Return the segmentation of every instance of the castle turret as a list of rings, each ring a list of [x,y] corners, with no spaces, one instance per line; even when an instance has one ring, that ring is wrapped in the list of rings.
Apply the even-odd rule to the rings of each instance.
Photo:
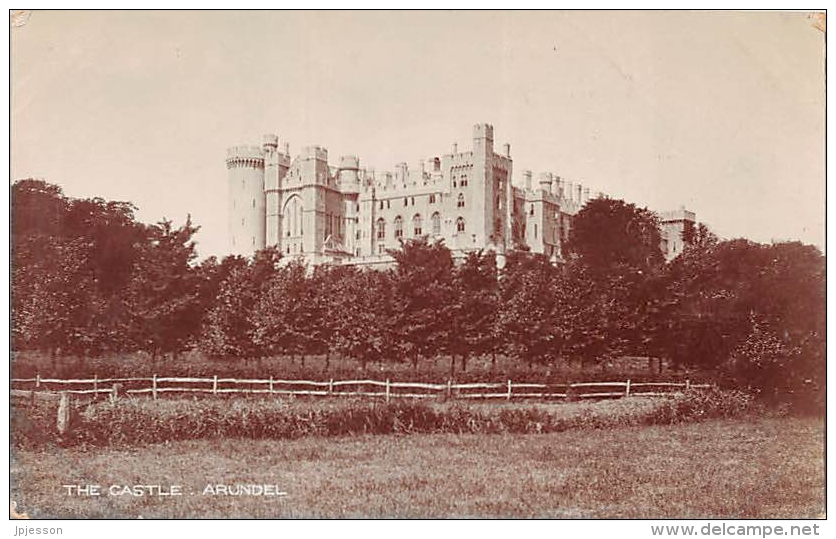
[[[470,205],[470,221],[475,225],[472,229],[471,235],[476,245],[487,245],[488,237],[494,233],[494,227],[496,208],[494,202],[496,194],[493,163],[494,155],[494,131],[492,125],[484,123],[474,125],[473,131],[472,174],[471,195],[468,201]]]
[[[547,172],[539,173],[539,184],[541,190],[547,193],[551,193],[551,187],[553,178],[551,173]]]
[[[359,160],[355,155],[341,156],[338,171],[338,188],[345,193],[354,193],[360,191],[359,164]]]
[[[265,134],[263,138],[262,148],[264,157],[264,186],[265,208],[265,245],[278,245],[280,237],[280,214],[279,201],[281,185],[281,179],[283,172],[280,167],[280,156],[278,151],[279,137],[274,134]]]
[[[228,172],[228,223],[230,243],[230,253],[246,256],[251,256],[255,251],[264,248],[265,242],[264,149],[256,146],[237,146],[228,149],[226,161]]]

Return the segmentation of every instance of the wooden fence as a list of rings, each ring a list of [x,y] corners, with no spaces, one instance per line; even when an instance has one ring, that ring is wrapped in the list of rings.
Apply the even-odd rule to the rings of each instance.
[[[220,395],[227,394],[250,394],[316,396],[354,396],[383,398],[388,402],[393,398],[440,398],[481,399],[551,399],[616,398],[628,396],[658,396],[692,388],[709,388],[708,384],[692,384],[687,380],[683,382],[642,382],[622,381],[561,383],[550,384],[515,382],[481,383],[453,383],[452,379],[444,383],[398,382],[369,380],[333,380],[325,381],[269,379],[257,379],[173,377],[99,378],[95,376],[89,379],[59,379],[41,378],[39,374],[35,378],[11,380],[14,390],[30,392],[49,391],[80,395],[89,395],[96,399],[102,394],[114,400],[121,395],[149,395],[155,399],[162,395],[175,393]]]

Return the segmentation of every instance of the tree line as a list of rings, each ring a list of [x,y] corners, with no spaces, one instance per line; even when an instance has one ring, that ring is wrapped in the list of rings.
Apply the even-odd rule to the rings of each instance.
[[[177,228],[168,219],[152,225],[136,221],[131,203],[65,197],[59,187],[37,180],[21,180],[12,185],[12,343],[14,350],[39,349],[57,361],[63,357],[85,358],[106,352],[147,352],[151,362],[174,361],[179,353],[196,348],[210,358],[235,362],[274,356],[306,357],[312,354],[352,358],[364,367],[370,362],[408,361],[419,370],[423,361],[449,357],[451,374],[467,368],[468,359],[503,354],[529,365],[574,362],[586,366],[624,355],[664,357],[678,365],[708,369],[764,393],[789,393],[824,387],[825,337],[825,258],[815,247],[795,242],[760,244],[743,239],[721,241],[703,225],[685,226],[683,252],[669,263],[663,258],[658,217],[650,211],[616,199],[593,199],[574,217],[568,241],[563,246],[564,262],[556,265],[541,255],[518,249],[508,253],[500,269],[493,252],[472,252],[457,264],[447,246],[424,237],[407,240],[390,253],[395,263],[386,270],[324,265],[311,268],[282,258],[280,251],[269,247],[248,258],[233,256],[197,261],[194,235],[198,229],[189,219]]]

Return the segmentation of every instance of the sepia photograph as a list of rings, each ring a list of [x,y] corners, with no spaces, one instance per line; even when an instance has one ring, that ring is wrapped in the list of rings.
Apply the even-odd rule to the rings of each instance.
[[[826,16],[824,11],[522,10],[9,10],[10,20],[9,359],[10,519],[158,520],[181,519],[501,519],[648,520],[640,535],[817,535],[825,512],[826,324]],[[70,535],[56,524],[17,524],[13,535]],[[650,524],[698,518],[700,526]]]

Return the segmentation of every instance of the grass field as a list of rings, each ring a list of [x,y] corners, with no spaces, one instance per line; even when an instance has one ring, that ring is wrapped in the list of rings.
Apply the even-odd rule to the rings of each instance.
[[[441,435],[366,436],[288,440],[201,440],[159,444],[136,449],[13,451],[11,474],[12,496],[31,517],[108,517],[143,518],[190,517],[425,517],[702,518],[713,517],[788,518],[817,516],[824,511],[824,422],[812,419],[762,418],[741,420],[721,420],[666,426],[582,430],[540,435]],[[275,484],[288,493],[287,497],[234,497],[202,495],[205,484]],[[185,496],[165,498],[106,495],[111,484],[147,484],[182,485]],[[95,498],[68,496],[60,486],[64,484],[101,484],[105,494]]]

